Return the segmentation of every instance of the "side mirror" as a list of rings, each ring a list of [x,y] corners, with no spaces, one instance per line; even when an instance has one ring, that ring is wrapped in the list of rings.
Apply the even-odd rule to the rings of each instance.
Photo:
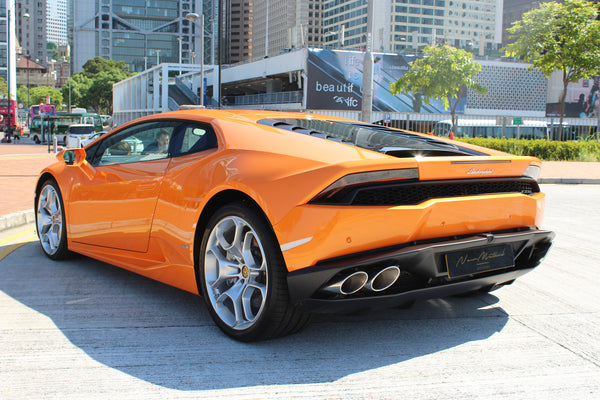
[[[77,148],[73,149],[64,150],[57,155],[58,159],[63,161],[66,165],[73,166],[80,166],[84,162],[86,157],[86,153],[84,148]]]

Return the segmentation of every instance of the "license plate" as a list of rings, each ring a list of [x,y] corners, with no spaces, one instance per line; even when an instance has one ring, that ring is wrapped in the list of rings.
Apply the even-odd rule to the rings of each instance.
[[[445,255],[448,275],[451,278],[491,271],[499,269],[513,267],[514,263],[512,248],[510,245],[498,245],[471,249],[449,253]]]

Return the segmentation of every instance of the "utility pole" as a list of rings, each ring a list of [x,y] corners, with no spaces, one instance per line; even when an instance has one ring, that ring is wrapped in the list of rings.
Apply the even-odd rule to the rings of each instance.
[[[372,53],[373,33],[374,0],[368,0],[367,7],[367,16],[366,49],[364,56],[363,66],[362,99],[362,107],[361,120],[368,123],[372,122],[373,83],[373,70],[374,62]]]

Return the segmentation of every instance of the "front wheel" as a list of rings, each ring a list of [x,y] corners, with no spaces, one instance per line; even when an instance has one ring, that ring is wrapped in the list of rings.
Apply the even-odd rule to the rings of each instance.
[[[233,338],[243,341],[252,341],[268,339],[289,334],[299,330],[308,322],[310,316],[299,311],[291,304],[288,293],[286,271],[282,255],[275,237],[264,217],[243,203],[237,203],[224,206],[218,210],[210,220],[204,233],[199,258],[199,277],[200,289],[213,319],[220,329]]]
[[[55,181],[49,179],[44,182],[36,196],[36,219],[37,233],[44,253],[50,258],[54,260],[66,259],[70,254],[67,248],[66,227],[64,209],[61,195],[58,186]]]

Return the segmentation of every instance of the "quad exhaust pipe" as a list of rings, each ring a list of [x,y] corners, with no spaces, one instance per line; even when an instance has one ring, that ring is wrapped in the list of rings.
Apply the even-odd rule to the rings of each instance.
[[[323,290],[336,294],[349,295],[353,294],[364,288],[370,291],[379,292],[387,289],[393,285],[400,276],[401,272],[398,266],[389,266],[377,272],[373,277],[369,279],[369,275],[363,271],[358,271],[353,273],[338,281],[326,286]]]

